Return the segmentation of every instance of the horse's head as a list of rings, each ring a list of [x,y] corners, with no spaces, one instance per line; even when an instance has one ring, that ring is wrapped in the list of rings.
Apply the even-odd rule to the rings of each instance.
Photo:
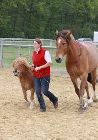
[[[56,53],[56,59],[55,59],[57,63],[61,63],[63,56],[66,55],[66,54],[68,50],[69,42],[71,38],[70,35],[71,35],[71,31],[69,30],[62,30],[64,31],[56,32],[56,48],[57,46]]]

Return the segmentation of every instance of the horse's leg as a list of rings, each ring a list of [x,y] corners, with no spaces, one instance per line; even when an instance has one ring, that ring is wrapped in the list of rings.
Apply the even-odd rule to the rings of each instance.
[[[75,77],[71,76],[70,77],[75,89],[75,91],[78,97],[80,98],[79,90],[77,80]]]
[[[86,81],[86,86],[85,87],[87,94],[87,99],[90,99],[89,91],[88,84]]]
[[[92,102],[93,102],[92,97],[90,97],[88,84],[86,81],[86,86],[85,87],[87,94],[87,100],[89,101],[87,101],[90,106]]]
[[[86,109],[88,105],[88,103],[84,101],[83,97],[84,95],[85,88],[87,83],[87,73],[84,73],[82,77],[81,78],[80,92],[80,109]]]
[[[35,90],[33,89],[31,89],[31,93],[30,100],[30,109],[33,109],[34,107],[34,94]]]
[[[96,71],[96,67],[92,72],[92,84],[94,93],[93,96],[93,100],[94,102],[98,101],[98,97],[96,95],[95,91],[96,79],[97,78]]]
[[[90,73],[88,73],[87,81],[91,84],[92,84],[92,74]]]

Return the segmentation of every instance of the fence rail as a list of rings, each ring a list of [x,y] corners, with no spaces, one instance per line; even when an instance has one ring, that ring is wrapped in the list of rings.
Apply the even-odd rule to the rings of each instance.
[[[5,66],[9,67],[13,60],[20,56],[25,57],[29,60],[27,61],[31,61],[31,56],[33,49],[33,45],[34,39],[30,39],[16,38],[0,38],[0,67],[7,67]],[[43,48],[44,47],[50,50],[51,53],[53,53],[53,51],[55,48],[55,40],[49,39],[41,39],[43,44]]]
[[[10,67],[12,63],[12,61],[18,57],[23,56],[21,57],[26,57],[29,62],[31,62],[31,57],[33,49],[33,45],[34,39],[30,39],[16,38],[0,38],[0,67]],[[53,64],[57,67],[63,66],[64,63],[60,65],[57,65],[55,62],[55,40],[49,39],[41,39],[43,43],[43,47],[47,48],[50,52],[52,57]],[[98,43],[96,43],[92,42],[97,46],[98,48]]]

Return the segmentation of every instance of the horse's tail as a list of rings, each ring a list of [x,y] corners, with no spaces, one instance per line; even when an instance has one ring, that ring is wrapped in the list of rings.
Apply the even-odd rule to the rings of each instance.
[[[92,84],[92,77],[91,73],[88,73],[87,81],[91,84]]]

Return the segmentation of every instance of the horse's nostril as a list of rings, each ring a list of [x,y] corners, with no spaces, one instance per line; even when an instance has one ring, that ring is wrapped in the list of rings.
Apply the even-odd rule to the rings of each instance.
[[[62,59],[61,58],[57,58],[55,59],[57,63],[61,63]]]

